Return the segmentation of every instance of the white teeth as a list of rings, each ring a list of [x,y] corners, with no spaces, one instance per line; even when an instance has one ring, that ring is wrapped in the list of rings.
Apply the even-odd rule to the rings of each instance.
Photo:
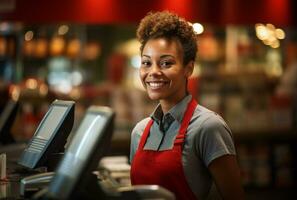
[[[148,85],[153,89],[157,89],[162,87],[163,85],[164,87],[164,83],[162,82],[149,82]]]

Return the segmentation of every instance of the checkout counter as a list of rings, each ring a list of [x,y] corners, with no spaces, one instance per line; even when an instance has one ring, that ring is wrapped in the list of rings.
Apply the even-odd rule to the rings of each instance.
[[[67,118],[67,113],[72,113],[74,104],[67,102],[68,107],[63,109],[61,105],[53,104],[38,127],[31,141],[27,144],[19,144],[7,145],[0,148],[0,152],[5,153],[7,158],[7,179],[0,180],[0,199],[123,199],[175,199],[174,195],[166,189],[156,185],[130,186],[128,182],[129,178],[129,165],[116,163],[117,166],[126,166],[125,171],[118,172],[107,164],[106,159],[102,159],[109,147],[113,130],[114,113],[109,107],[92,106],[88,109],[83,119],[65,152],[55,169],[45,166],[51,158],[51,154],[59,153],[61,144],[65,145],[65,136],[69,134],[57,127],[63,124]],[[125,177],[126,181],[120,182],[118,177]],[[46,139],[45,145],[37,139]],[[102,160],[101,164],[97,167],[100,160]],[[53,125],[54,120],[58,122]],[[67,130],[72,130],[68,126]],[[59,137],[62,133],[63,137]],[[19,155],[20,159],[16,159]]]
[[[104,167],[101,161],[97,169],[94,173],[97,178],[96,184],[101,188],[96,192],[97,198],[94,199],[122,199],[120,200],[130,199],[158,199],[171,200],[176,199],[172,193],[165,189],[156,185],[142,186],[130,186],[129,182],[129,172],[127,166],[125,170],[116,169],[108,167],[108,163],[104,163]],[[43,168],[30,171],[20,171],[21,167],[16,165],[15,160],[10,162],[8,158],[8,175],[7,180],[0,180],[0,199],[50,199],[52,198],[40,197],[34,197],[38,191],[46,190],[53,178],[56,172],[43,172]],[[24,149],[24,144],[16,144],[5,147],[9,149],[13,148]],[[104,157],[103,160],[120,160],[125,160],[123,156],[122,158],[116,157]],[[120,163],[116,161],[116,165],[129,165],[126,163]],[[110,164],[114,166],[114,161],[111,161]],[[9,159],[10,152],[6,155]],[[13,168],[18,170],[16,171],[12,171]],[[15,151],[12,155],[16,155]],[[0,151],[4,150],[2,147]],[[83,199],[88,199],[84,197]],[[95,198],[88,198],[93,199]]]

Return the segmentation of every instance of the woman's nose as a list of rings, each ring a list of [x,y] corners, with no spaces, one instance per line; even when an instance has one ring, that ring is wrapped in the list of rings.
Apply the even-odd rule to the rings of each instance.
[[[150,71],[150,75],[161,75],[161,71],[159,66],[155,64],[151,66]]]

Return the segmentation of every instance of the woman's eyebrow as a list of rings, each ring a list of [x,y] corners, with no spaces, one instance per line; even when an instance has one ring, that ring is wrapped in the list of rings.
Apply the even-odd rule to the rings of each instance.
[[[164,54],[166,55],[161,55],[160,58],[164,58],[168,57],[175,58],[174,56],[169,54]],[[146,54],[142,55],[142,57],[152,58],[148,55],[144,55]]]
[[[150,56],[146,55],[142,55],[142,57],[152,58]]]
[[[174,56],[165,54],[165,55],[160,56],[160,58],[168,57],[175,58]]]

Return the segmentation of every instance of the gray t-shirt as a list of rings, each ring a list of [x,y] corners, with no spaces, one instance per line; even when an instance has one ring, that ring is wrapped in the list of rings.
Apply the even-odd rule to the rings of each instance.
[[[222,118],[217,114],[198,104],[189,123],[182,153],[182,163],[186,179],[191,189],[198,199],[210,199],[211,197],[218,198],[217,190],[215,189],[211,175],[207,168],[212,161],[217,158],[224,155],[236,155],[232,135],[230,130]],[[191,95],[188,95],[165,114],[164,116],[159,104],[151,116],[137,123],[132,132],[131,138],[130,161],[131,163],[132,161],[137,149],[142,134],[149,120],[152,118],[154,122],[150,130],[144,149],[147,150],[161,151],[171,149],[173,148],[175,138],[178,133],[183,116],[188,104],[192,97]]]

